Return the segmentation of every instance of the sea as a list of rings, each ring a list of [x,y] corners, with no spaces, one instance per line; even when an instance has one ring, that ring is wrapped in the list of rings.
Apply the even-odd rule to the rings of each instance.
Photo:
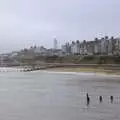
[[[23,72],[16,69],[10,68],[0,68],[0,120],[120,120],[120,76],[105,75],[101,75],[90,73],[81,73],[63,72],[41,71]],[[90,100],[89,104],[87,104],[87,100],[86,95],[88,93]],[[103,99],[101,103],[99,100],[99,96],[102,96]],[[110,96],[113,96],[113,102],[110,101]]]

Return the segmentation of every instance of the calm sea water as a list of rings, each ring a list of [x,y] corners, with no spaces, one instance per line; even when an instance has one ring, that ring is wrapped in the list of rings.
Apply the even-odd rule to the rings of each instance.
[[[0,75],[0,120],[120,120],[120,78],[118,77],[96,76],[95,75],[81,74],[76,75],[70,74],[51,73],[36,71],[38,72],[30,72],[26,73],[22,72],[1,72]],[[90,96],[91,100],[89,106],[86,105],[86,92],[88,92]],[[112,105],[110,102],[109,97],[110,95],[114,95],[114,101]],[[103,102],[99,104],[98,96],[100,95],[104,96],[103,97]]]

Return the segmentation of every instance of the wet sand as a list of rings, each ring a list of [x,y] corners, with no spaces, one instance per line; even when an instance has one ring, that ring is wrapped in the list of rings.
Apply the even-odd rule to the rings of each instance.
[[[72,68],[68,67],[70,68],[65,67],[62,67],[58,68],[50,68],[46,70],[50,71],[61,72],[77,72],[80,73],[80,72],[84,73],[82,72],[87,73],[94,73],[101,74],[114,75],[120,75],[120,71],[118,70],[105,70],[105,69],[101,67],[97,68],[90,68],[84,67],[78,68],[74,68],[70,67]]]

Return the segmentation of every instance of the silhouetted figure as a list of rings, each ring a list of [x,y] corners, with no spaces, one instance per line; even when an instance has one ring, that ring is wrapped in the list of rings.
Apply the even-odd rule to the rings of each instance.
[[[113,96],[110,96],[111,103],[113,103]]]
[[[99,101],[102,102],[103,100],[102,96],[99,96]]]
[[[89,97],[88,93],[86,94],[87,98]]]
[[[88,106],[90,102],[90,98],[88,94],[88,93],[86,94],[87,98],[87,104]]]

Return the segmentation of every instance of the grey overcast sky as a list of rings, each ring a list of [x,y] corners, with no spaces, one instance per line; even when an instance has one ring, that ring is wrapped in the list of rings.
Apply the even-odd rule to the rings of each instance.
[[[52,47],[53,45],[53,39],[55,35],[57,39],[60,44],[62,44],[66,41],[77,40],[81,40],[85,39],[87,40],[91,40],[95,37],[100,37],[105,35],[112,36],[112,35],[116,36],[120,36],[120,0],[0,0],[0,53],[2,52],[6,52],[19,49],[33,45],[43,45],[47,47]]]

